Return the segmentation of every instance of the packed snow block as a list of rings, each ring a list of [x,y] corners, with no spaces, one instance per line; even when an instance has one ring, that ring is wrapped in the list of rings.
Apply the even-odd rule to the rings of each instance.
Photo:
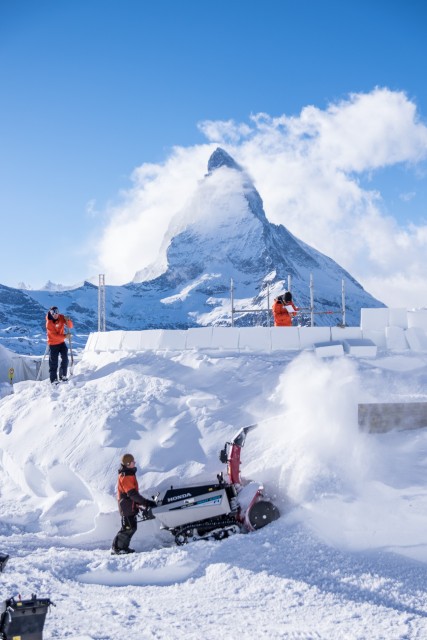
[[[158,349],[161,350],[180,351],[185,350],[186,346],[186,338],[187,330],[162,330],[162,333]]]
[[[362,339],[362,330],[358,327],[341,327],[335,326],[331,328],[331,341],[341,341],[347,339]]]
[[[239,340],[239,329],[235,327],[213,327],[211,343],[211,349],[238,350]]]
[[[285,350],[299,350],[300,348],[299,327],[272,327],[270,331],[271,339],[271,347],[272,351]]]
[[[187,330],[186,343],[186,349],[211,349],[213,327],[201,327],[199,328],[191,328]]]
[[[371,340],[379,349],[386,349],[387,347],[385,333],[385,327],[381,330],[362,330],[362,338]]]
[[[98,333],[94,332],[89,334],[84,350],[85,352],[90,351],[94,351],[97,339]]]
[[[306,348],[313,347],[315,343],[328,342],[331,340],[331,332],[330,327],[299,327],[300,347],[302,349]]]
[[[121,347],[123,351],[132,352],[138,352],[142,350],[142,331],[124,331],[123,336]]]
[[[400,351],[407,350],[409,345],[408,344],[405,337],[405,332],[403,328],[397,327],[392,327],[390,326],[385,328],[385,332],[387,349],[394,351]]]
[[[157,329],[152,330],[134,331],[128,331],[124,332],[122,344],[122,351],[136,352],[148,350],[158,350],[163,330]]]
[[[405,332],[405,337],[408,343],[411,350],[416,351],[427,351],[427,333],[422,329],[418,327],[409,327]]]
[[[94,349],[95,351],[100,352],[106,351],[107,352],[112,352],[121,350],[122,346],[122,342],[124,331],[116,330],[118,331],[102,332],[98,332]]]
[[[384,330],[385,327],[389,325],[389,308],[361,308],[361,327],[362,331],[371,330],[378,330],[376,331]]]
[[[360,339],[356,339],[348,338],[343,341],[344,352],[349,355],[359,357],[376,357],[377,353],[377,346],[372,340],[359,338]]]
[[[427,309],[420,309],[418,310],[412,310],[407,312],[408,324],[408,328],[417,327],[422,329],[427,332]]]
[[[388,308],[389,314],[388,326],[394,326],[399,327],[405,329],[408,327],[408,323],[407,312],[406,308]]]
[[[327,342],[314,343],[315,356],[319,357],[335,357],[344,355],[343,344],[339,341],[329,341]]]
[[[239,350],[270,352],[271,350],[271,336],[269,327],[241,327],[239,330]]]

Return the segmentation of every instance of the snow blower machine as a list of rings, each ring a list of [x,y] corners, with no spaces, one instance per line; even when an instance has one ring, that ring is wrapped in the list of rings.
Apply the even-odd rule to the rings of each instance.
[[[241,450],[244,445],[247,433],[258,425],[252,425],[241,428],[231,442],[227,442],[220,453],[220,461],[227,465],[228,480],[225,480],[222,472],[217,475],[217,483],[180,487],[172,487],[152,498],[156,501],[157,506],[147,509],[141,509],[139,518],[143,521],[155,518],[160,522],[161,528],[169,531],[174,537],[177,545],[182,545],[194,540],[220,540],[236,533],[245,533],[259,529],[280,517],[279,511],[275,505],[264,496],[264,487],[258,483],[251,481],[243,483],[240,474],[240,460]]]

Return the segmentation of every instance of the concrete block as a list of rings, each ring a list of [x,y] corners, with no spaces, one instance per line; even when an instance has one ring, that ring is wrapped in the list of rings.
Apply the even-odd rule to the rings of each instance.
[[[386,349],[387,347],[386,339],[385,334],[385,327],[381,330],[362,330],[362,338],[370,340],[376,344],[379,349]]]
[[[213,327],[209,326],[207,327],[193,328],[187,329],[186,344],[186,349],[207,349],[211,348],[212,337]]]
[[[160,350],[183,351],[186,347],[186,338],[187,330],[163,330],[162,333],[158,349]]]
[[[394,326],[406,329],[408,326],[407,312],[406,308],[389,308],[389,317],[388,326]]]
[[[238,350],[239,340],[239,329],[235,327],[213,327],[212,337],[211,342],[211,349]]]
[[[330,327],[299,327],[300,347],[302,349],[310,347],[314,347],[314,344],[318,342],[327,342],[331,340],[331,334]]]
[[[417,327],[423,329],[427,332],[427,309],[420,309],[418,310],[412,310],[407,312],[408,324],[408,328]]]
[[[405,332],[405,337],[408,343],[411,350],[416,351],[427,351],[427,333],[422,329],[418,327],[409,327]]]
[[[331,340],[335,341],[339,341],[344,340],[348,338],[353,339],[362,339],[362,330],[358,327],[341,327],[335,326],[331,328]]]
[[[386,339],[387,349],[395,351],[402,351],[408,349],[408,344],[405,337],[405,332],[403,328],[397,327],[392,327],[390,326],[385,328],[385,333]]]
[[[395,429],[402,430],[409,430],[427,427],[427,402],[410,402],[406,403],[371,403],[358,405],[358,422],[361,430],[372,433],[384,433]]]
[[[280,350],[299,350],[300,348],[299,327],[272,327],[270,331],[271,339],[271,348],[273,351]]]
[[[344,355],[343,344],[338,341],[329,341],[327,342],[315,343],[314,346],[315,353],[317,357],[331,357],[342,356]]]
[[[241,327],[239,330],[239,350],[270,352],[271,350],[271,346],[270,327]]]
[[[389,323],[389,308],[361,308],[361,327],[362,331],[369,330],[383,330]]]
[[[343,341],[344,351],[349,355],[359,357],[376,357],[377,353],[377,346],[372,340],[366,339],[353,339],[349,338]]]

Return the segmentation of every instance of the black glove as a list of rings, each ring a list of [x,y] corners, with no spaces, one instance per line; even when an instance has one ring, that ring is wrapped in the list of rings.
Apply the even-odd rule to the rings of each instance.
[[[157,506],[157,504],[156,502],[152,500],[146,499],[145,509],[149,509]]]

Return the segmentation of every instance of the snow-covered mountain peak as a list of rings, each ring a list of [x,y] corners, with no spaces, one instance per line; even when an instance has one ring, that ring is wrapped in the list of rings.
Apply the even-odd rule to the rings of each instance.
[[[242,171],[242,169],[235,161],[225,150],[220,147],[218,147],[211,155],[208,161],[208,173],[211,174],[215,170],[223,166],[240,171]]]
[[[108,287],[106,309],[108,329],[185,328],[210,325],[229,325],[231,321],[230,290],[232,280],[235,310],[250,309],[246,315],[239,313],[236,325],[265,324],[272,298],[285,290],[291,276],[293,293],[297,306],[310,307],[310,278],[314,278],[314,303],[316,310],[316,324],[337,324],[342,318],[342,282],[346,283],[346,324],[358,325],[360,321],[360,308],[384,306],[371,297],[351,275],[332,260],[292,235],[284,226],[270,223],[264,211],[262,199],[244,167],[240,167],[226,151],[218,147],[208,160],[209,173],[200,180],[191,200],[173,219],[165,236],[157,261],[135,275],[132,283],[119,287]],[[54,303],[72,317],[80,331],[97,330],[98,295],[96,287],[87,282],[78,288],[64,287],[50,283],[41,291],[22,291],[0,286],[0,343],[11,345],[10,326],[21,342],[13,341],[13,347],[25,352],[27,347],[20,337],[30,331],[39,336],[43,332],[46,310]],[[336,316],[322,315],[326,310]]]

